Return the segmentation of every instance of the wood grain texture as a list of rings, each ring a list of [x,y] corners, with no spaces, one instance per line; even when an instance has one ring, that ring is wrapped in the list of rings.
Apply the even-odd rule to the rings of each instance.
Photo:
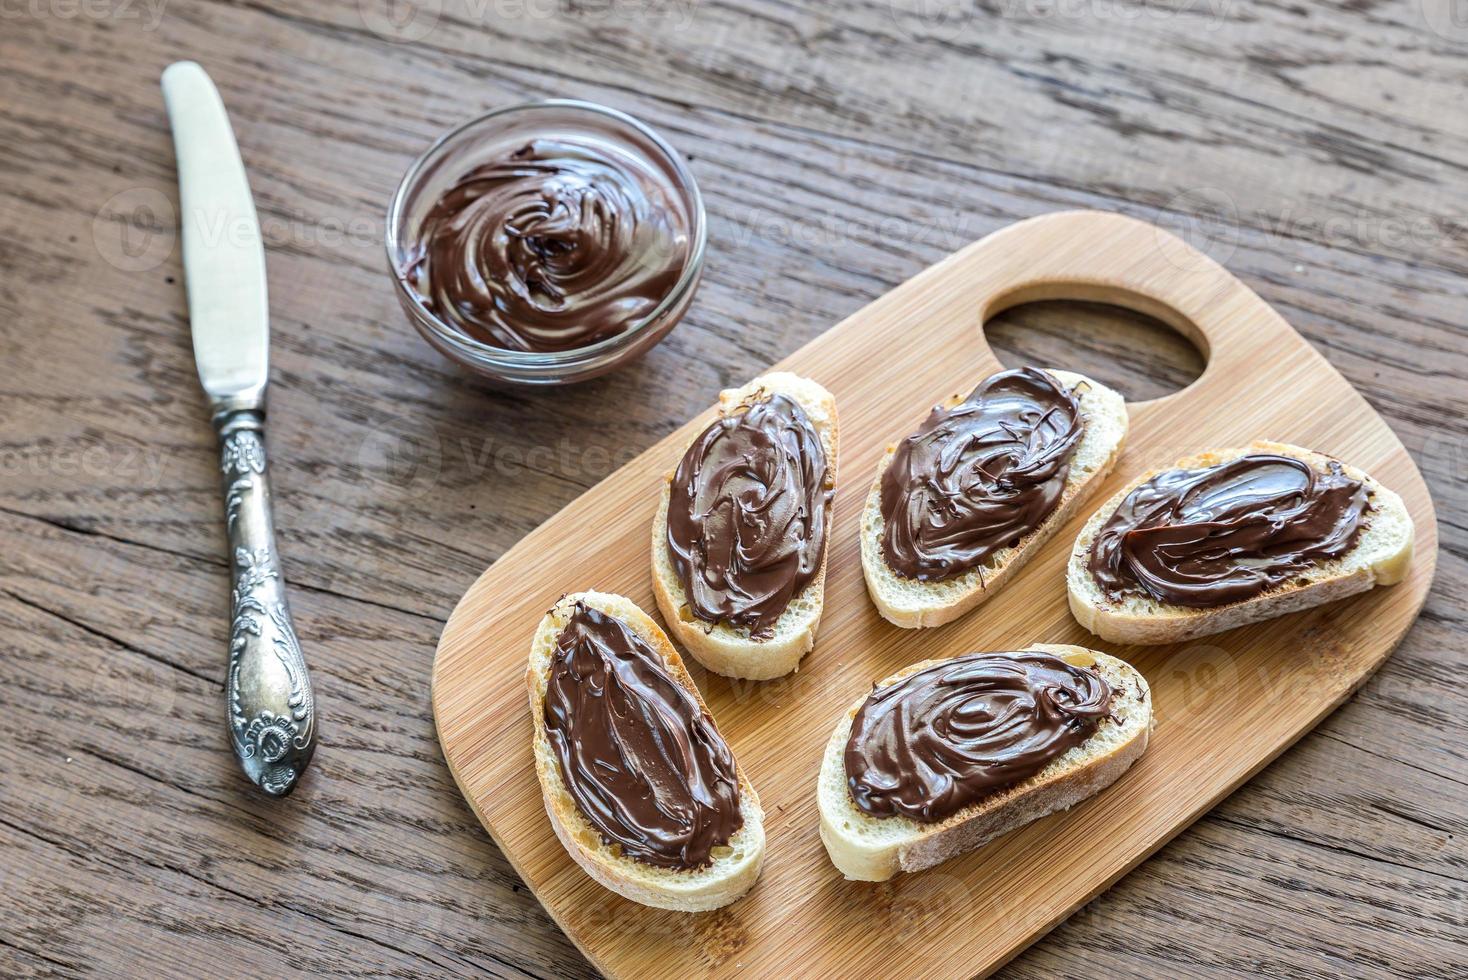
[[[1434,0],[1334,5],[931,5],[937,25],[925,31],[915,3],[795,7],[741,3],[445,3],[441,25],[410,43],[373,33],[374,0],[295,4],[168,0],[155,24],[145,4],[79,5],[0,3],[0,840],[0,883],[15,913],[0,920],[0,961],[9,973],[197,975],[226,955],[243,972],[579,976],[590,972],[460,802],[433,740],[426,679],[436,637],[455,600],[481,570],[539,522],[742,381],[945,254],[1011,221],[1066,207],[1118,209],[1187,233],[1281,311],[1383,413],[1421,467],[1438,507],[1443,551],[1424,615],[1380,673],[1310,735],[1178,839],[1010,965],[1008,975],[1461,975],[1468,910],[1468,708],[1463,603],[1468,594],[1468,281],[1461,277],[1468,49]],[[405,165],[443,128],[489,106],[549,95],[603,100],[654,123],[691,157],[710,209],[710,270],[688,320],[638,366],[552,398],[501,395],[444,364],[405,325],[382,270],[380,214]],[[271,443],[283,553],[298,624],[322,689],[325,739],[310,780],[284,808],[253,799],[213,727],[220,714],[228,591],[214,449],[194,375],[179,265],[167,231],[177,192],[157,73],[179,56],[204,60],[229,104],[266,230],[274,325]],[[1198,370],[1097,310],[1043,306],[1002,313],[992,334],[1003,361],[1057,363],[1157,394]],[[171,745],[174,772],[156,771],[156,741]]]
[[[1165,843],[1299,737],[1364,682],[1395,648],[1425,600],[1437,564],[1437,523],[1426,487],[1398,438],[1347,382],[1254,293],[1213,261],[1156,225],[1094,210],[1050,214],[1012,225],[956,253],[871,303],[776,366],[817,381],[833,393],[844,425],[822,628],[798,673],[767,683],[733,681],[688,665],[769,815],[765,872],[752,894],[714,914],[691,916],[645,908],[607,893],[566,855],[547,819],[536,779],[521,669],[538,621],[560,595],[589,589],[626,595],[651,611],[648,532],[663,478],[714,413],[708,410],[641,455],[525,537],[479,578],[453,610],[434,663],[433,700],[440,742],[457,783],[494,838],[560,925],[608,977],[678,977],[693,963],[713,975],[881,976],[889,970],[892,944],[900,944],[925,977],[988,975]],[[1153,648],[1107,646],[1073,622],[1065,600],[1065,565],[1090,508],[1069,520],[1012,581],[971,614],[939,629],[902,631],[881,619],[867,597],[857,549],[860,514],[879,458],[936,403],[963,393],[1000,366],[982,337],[989,314],[1026,301],[1078,298],[1136,308],[1168,322],[1207,352],[1208,365],[1196,383],[1164,398],[1128,404],[1132,425],[1120,460],[1095,497],[1101,502],[1145,472],[1202,449],[1240,446],[1261,438],[1307,446],[1352,462],[1401,495],[1417,528],[1413,566],[1400,586],[1196,641]],[[843,880],[819,843],[814,781],[831,729],[853,697],[908,664],[980,650],[1018,649],[1035,642],[1085,645],[1121,656],[1146,674],[1152,694],[1155,730],[1146,755],[1111,790],[931,871],[876,885]]]

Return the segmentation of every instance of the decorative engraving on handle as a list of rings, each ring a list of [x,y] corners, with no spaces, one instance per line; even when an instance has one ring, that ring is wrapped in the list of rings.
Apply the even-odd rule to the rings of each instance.
[[[222,469],[226,484],[226,513],[228,530],[233,533],[245,493],[253,489],[255,476],[264,474],[265,458],[263,445],[255,431],[248,429],[237,429],[225,438],[222,447]]]
[[[242,412],[227,416],[217,424],[221,435],[221,468],[226,501],[226,521],[232,558],[232,615],[226,695],[233,746],[244,770],[266,792],[279,796],[291,792],[315,749],[316,713],[307,667],[289,613],[273,538],[265,451],[259,433],[262,420],[256,412]]]

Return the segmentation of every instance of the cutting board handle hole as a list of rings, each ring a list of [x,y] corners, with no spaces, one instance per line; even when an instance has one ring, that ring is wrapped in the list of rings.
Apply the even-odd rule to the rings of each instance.
[[[1120,296],[1112,289],[1103,300],[1089,297],[1028,299],[1012,294],[991,305],[983,326],[987,342],[1002,365],[1009,369],[1029,365],[1060,368],[1086,375],[1121,392],[1131,402],[1149,401],[1183,390],[1201,376],[1208,362],[1207,345],[1201,331],[1176,313],[1140,297]],[[1085,290],[1067,289],[1067,293]]]

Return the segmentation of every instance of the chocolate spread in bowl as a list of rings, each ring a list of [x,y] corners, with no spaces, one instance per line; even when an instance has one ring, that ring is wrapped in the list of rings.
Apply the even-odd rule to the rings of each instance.
[[[530,141],[503,156],[477,165],[454,181],[425,214],[399,276],[432,314],[464,335],[494,347],[533,352],[562,351],[585,347],[627,331],[651,314],[678,284],[690,257],[689,229],[665,181],[628,153],[588,136],[572,133]]]

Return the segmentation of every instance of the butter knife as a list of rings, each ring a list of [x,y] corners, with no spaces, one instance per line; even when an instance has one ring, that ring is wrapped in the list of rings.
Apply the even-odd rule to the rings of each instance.
[[[182,247],[195,360],[219,439],[232,586],[226,693],[228,735],[242,768],[251,780],[273,797],[291,793],[312,758],[317,736],[316,708],[307,668],[288,609],[274,535],[265,448],[263,443],[268,364],[269,326],[264,252],[258,220],[240,154],[222,100],[207,73],[195,62],[179,62],[165,69],[161,82],[175,145],[180,190]]]

